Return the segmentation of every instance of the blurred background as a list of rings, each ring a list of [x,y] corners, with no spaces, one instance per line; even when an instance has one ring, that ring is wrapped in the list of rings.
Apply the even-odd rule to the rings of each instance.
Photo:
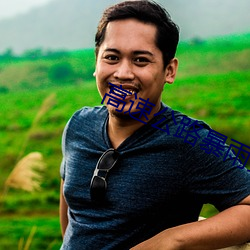
[[[101,99],[96,89],[93,74],[95,65],[94,48],[94,37],[97,25],[103,10],[110,5],[121,1],[73,0],[1,0],[0,5],[0,173],[0,250],[9,249],[60,249],[61,239],[58,211],[60,178],[59,169],[61,158],[61,136],[64,126],[75,110],[85,106],[101,105]],[[180,26],[181,40],[177,53],[180,63],[177,79],[173,85],[167,85],[163,94],[163,101],[173,108],[181,111],[193,117],[207,122],[217,131],[228,136],[228,144],[232,143],[231,138],[249,146],[250,106],[250,18],[249,14],[250,4],[249,0],[195,0],[191,1],[181,0],[163,0],[158,2],[165,6],[176,23]],[[205,205],[202,211],[202,216],[209,217],[217,212],[213,206]],[[242,159],[248,156],[246,152]]]

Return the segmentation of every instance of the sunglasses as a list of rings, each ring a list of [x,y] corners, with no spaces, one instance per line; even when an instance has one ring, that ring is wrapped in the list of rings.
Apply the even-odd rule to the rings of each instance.
[[[116,150],[111,148],[104,152],[98,161],[92,178],[90,186],[90,190],[91,200],[94,201],[102,201],[104,200],[107,188],[107,182],[106,180],[108,172],[113,168],[117,161],[119,156],[119,154]]]

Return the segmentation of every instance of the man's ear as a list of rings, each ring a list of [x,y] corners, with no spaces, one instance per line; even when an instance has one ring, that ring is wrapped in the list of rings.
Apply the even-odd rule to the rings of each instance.
[[[96,71],[94,71],[93,76],[96,77]]]
[[[178,67],[178,60],[177,58],[173,58],[169,63],[166,68],[165,71],[166,76],[165,81],[170,84],[172,84],[174,82],[176,75]]]

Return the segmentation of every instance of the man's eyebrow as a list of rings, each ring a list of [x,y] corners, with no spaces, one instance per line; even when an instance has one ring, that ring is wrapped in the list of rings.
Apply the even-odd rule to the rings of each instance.
[[[120,51],[114,48],[107,48],[103,51],[106,52],[113,52],[119,54],[120,54]]]
[[[144,54],[152,56],[154,56],[154,54],[149,51],[145,50],[136,50],[138,51],[134,51],[133,54],[135,55]]]
[[[132,54],[137,55],[143,54],[153,56],[155,55],[149,51],[145,50],[137,50],[132,52],[134,53]],[[106,52],[113,52],[119,54],[120,54],[122,53],[118,50],[114,48],[107,48],[103,51]]]

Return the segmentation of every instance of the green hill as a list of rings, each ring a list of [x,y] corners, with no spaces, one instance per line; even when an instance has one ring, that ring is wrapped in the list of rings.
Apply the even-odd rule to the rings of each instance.
[[[38,52],[22,57],[1,56],[0,61],[0,138],[1,142],[0,147],[0,194],[4,188],[4,182],[20,157],[34,151],[42,152],[47,165],[41,192],[30,193],[10,189],[6,195],[2,197],[0,205],[0,245],[7,249],[17,249],[18,242],[22,237],[27,238],[33,226],[37,227],[32,243],[32,249],[58,249],[61,242],[58,218],[59,186],[60,182],[59,169],[61,158],[61,134],[66,123],[74,111],[84,106],[101,105],[101,99],[96,89],[93,76],[95,59],[93,50],[83,50],[70,52],[45,54]],[[249,68],[250,48],[250,34],[228,37],[206,41],[191,41],[180,44],[177,55],[180,62],[179,70],[177,79],[173,85],[166,85],[163,95],[163,101],[173,108],[181,111],[195,118],[204,120],[210,124],[215,130],[228,136],[228,143],[232,138],[249,145],[250,107],[250,72]],[[44,114],[37,118],[41,112],[41,105],[48,96],[50,96],[50,103],[42,107]],[[203,210],[203,216],[209,216],[214,212],[209,206]],[[36,116],[38,122],[33,122]]]

